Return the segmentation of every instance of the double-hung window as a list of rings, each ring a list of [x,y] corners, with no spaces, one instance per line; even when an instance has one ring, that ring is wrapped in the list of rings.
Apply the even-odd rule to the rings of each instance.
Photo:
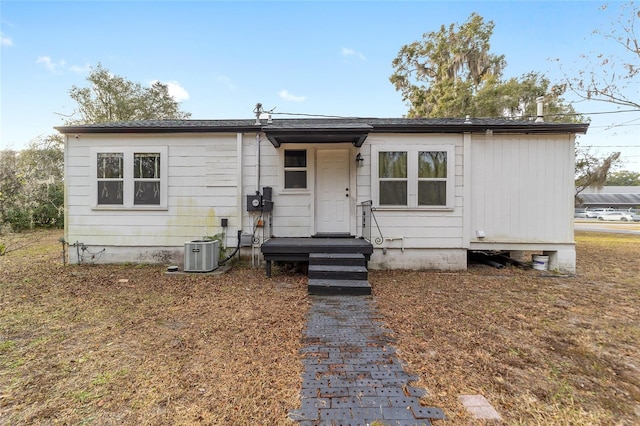
[[[407,206],[408,196],[407,198],[408,182],[408,153],[405,151],[383,151],[379,153],[379,204],[389,206]]]
[[[97,205],[123,205],[124,177],[124,153],[120,152],[102,152],[97,154]]]
[[[373,193],[379,207],[396,208],[453,208],[454,174],[454,159],[455,151],[453,146],[420,146],[400,146],[389,149],[378,147],[373,147],[373,180],[374,184]]]
[[[284,189],[307,189],[307,151],[303,149],[304,150],[284,150]]]
[[[154,205],[159,206],[161,200],[160,195],[161,191],[160,187],[161,181],[161,157],[159,152],[147,152],[145,153],[134,153],[134,162],[133,166],[134,170],[134,205]]]
[[[94,208],[115,209],[167,209],[167,147],[147,147],[140,149],[124,147],[110,149],[92,149],[93,162],[92,173],[93,179],[92,186],[95,199]]]
[[[447,165],[448,155],[447,151],[418,151],[418,206],[447,206]]]

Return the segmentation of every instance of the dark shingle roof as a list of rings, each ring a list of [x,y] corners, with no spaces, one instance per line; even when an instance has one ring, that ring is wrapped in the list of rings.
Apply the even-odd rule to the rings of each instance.
[[[545,122],[539,123],[521,120],[474,118],[467,120],[459,118],[297,118],[290,119],[274,119],[269,123],[263,118],[260,125],[255,125],[255,119],[193,120],[151,120],[63,126],[54,127],[63,134],[82,133],[185,133],[200,132],[204,133],[272,131],[301,131],[305,132],[320,131],[343,131],[375,133],[387,132],[400,133],[443,133],[484,132],[488,130],[499,133],[587,133],[588,123],[557,123]]]

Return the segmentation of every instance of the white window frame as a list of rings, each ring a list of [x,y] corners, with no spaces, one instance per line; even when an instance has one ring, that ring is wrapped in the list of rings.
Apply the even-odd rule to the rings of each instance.
[[[390,145],[372,146],[372,153],[371,157],[372,163],[371,173],[372,191],[373,202],[376,209],[385,210],[452,210],[454,207],[455,183],[455,145],[427,145],[423,144],[415,145]],[[430,205],[426,206],[418,205],[418,184],[419,180],[430,180],[428,179],[418,179],[418,156],[419,152],[430,152],[433,151],[442,151],[447,153],[446,201],[446,205]],[[379,152],[407,152],[407,205],[380,205],[380,181],[385,179],[379,179]]]
[[[313,156],[309,147],[305,146],[294,146],[282,147],[281,156],[282,174],[281,178],[282,186],[282,193],[294,193],[307,194],[312,190],[311,185],[312,185],[310,172],[313,168],[312,160]],[[306,174],[306,188],[286,188],[286,171],[304,171]],[[306,167],[285,167],[285,151],[306,151]]]
[[[167,174],[168,170],[168,150],[167,146],[139,146],[135,147],[121,146],[91,148],[91,154],[90,181],[91,183],[91,208],[94,210],[133,210],[137,211],[162,210],[168,210],[167,202],[168,180]],[[138,205],[134,204],[135,187],[134,170],[134,154],[139,153],[160,153],[160,205]],[[97,165],[98,154],[103,153],[122,153],[124,157],[123,162],[123,205],[106,205],[98,204],[98,188]]]

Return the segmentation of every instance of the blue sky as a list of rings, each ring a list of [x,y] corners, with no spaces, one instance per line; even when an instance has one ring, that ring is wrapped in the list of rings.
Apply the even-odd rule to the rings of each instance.
[[[420,39],[425,32],[438,30],[441,24],[464,23],[473,11],[496,24],[491,42],[493,52],[507,56],[506,77],[519,76],[529,71],[542,71],[555,83],[564,75],[554,58],[559,58],[565,70],[576,70],[579,54],[597,50],[602,39],[591,35],[593,30],[606,28],[619,17],[619,3],[613,1],[607,10],[601,10],[602,2],[576,1],[471,1],[352,2],[332,1],[230,2],[210,1],[22,1],[0,0],[0,147],[22,149],[31,139],[56,132],[52,126],[63,125],[63,114],[71,114],[75,105],[67,93],[73,85],[85,86],[88,69],[99,62],[113,73],[146,85],[157,79],[170,85],[183,109],[197,119],[252,118],[256,102],[277,112],[347,116],[401,117],[408,109],[387,78],[393,73],[391,63],[402,46]],[[602,154],[616,150],[623,151],[625,169],[640,171],[640,112],[592,115],[592,127],[579,143],[594,146],[593,151]],[[574,108],[583,113],[617,110],[612,104],[577,102]],[[612,45],[602,44],[604,52]]]

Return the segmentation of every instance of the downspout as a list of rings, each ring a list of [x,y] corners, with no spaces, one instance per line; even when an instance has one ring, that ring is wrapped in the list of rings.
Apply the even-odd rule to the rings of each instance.
[[[256,193],[260,192],[260,160],[261,156],[260,147],[260,134],[259,130],[256,134]]]
[[[260,127],[257,128],[256,135],[256,194],[260,193]],[[254,112],[256,115],[256,120],[254,124],[257,126],[261,126],[260,117],[263,111],[262,104],[257,102]]]
[[[243,167],[244,165],[244,158],[243,141],[244,133],[237,133],[236,138],[236,150],[238,154],[237,163],[237,169],[238,173],[237,177],[238,181],[237,194],[237,212],[236,219],[237,217],[238,230],[243,229],[243,194],[244,186],[243,188],[244,181],[243,177],[244,171]]]

